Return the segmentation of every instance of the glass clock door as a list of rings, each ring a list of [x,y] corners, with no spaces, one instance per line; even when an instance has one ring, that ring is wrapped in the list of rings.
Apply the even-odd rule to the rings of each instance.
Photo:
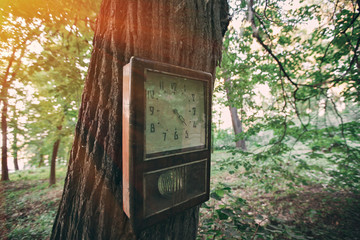
[[[206,82],[198,80],[184,78],[173,75],[146,70],[145,94],[145,150],[146,154],[151,154],[161,152],[198,148],[204,148],[206,141],[206,107],[205,103],[206,97]]]

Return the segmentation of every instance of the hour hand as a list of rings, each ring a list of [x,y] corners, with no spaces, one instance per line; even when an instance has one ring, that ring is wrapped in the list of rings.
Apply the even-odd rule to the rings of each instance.
[[[184,125],[187,126],[187,125],[183,116],[179,114],[180,113],[176,110],[178,109],[173,109],[173,111]]]

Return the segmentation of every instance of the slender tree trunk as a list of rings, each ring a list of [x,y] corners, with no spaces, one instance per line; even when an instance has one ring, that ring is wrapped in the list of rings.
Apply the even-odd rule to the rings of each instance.
[[[50,186],[55,184],[56,182],[56,160],[61,139],[59,136],[58,138],[55,142],[53,146],[51,161],[50,166],[50,173],[49,184]],[[57,127],[58,132],[61,131],[62,127],[62,125],[61,125]]]
[[[7,116],[8,104],[7,99],[7,89],[3,89],[3,96],[6,96],[6,98],[3,99],[3,107],[1,113],[1,119],[2,139],[2,174],[1,179],[2,181],[6,181],[9,180],[8,168],[7,161]]]
[[[221,58],[222,37],[228,23],[227,0],[159,0],[155,1],[143,0],[104,0],[98,17],[94,40],[94,47],[83,94],[75,136],[62,198],[54,224],[51,239],[182,239],[186,240],[195,239],[197,230],[199,207],[185,210],[181,213],[171,217],[135,235],[122,208],[122,67],[129,62],[131,55],[213,73]]]
[[[238,115],[238,109],[235,107],[231,106],[231,101],[229,93],[229,89],[230,88],[226,87],[226,93],[229,104],[229,109],[231,116],[232,124],[234,131],[235,135],[239,134],[243,132],[242,123]],[[246,150],[246,144],[244,139],[238,139],[240,140],[236,141],[236,148],[241,148],[242,150]],[[230,78],[226,78],[228,79],[225,79],[225,83],[230,84]]]
[[[20,170],[19,169],[18,162],[18,152],[19,148],[17,146],[18,139],[17,138],[18,130],[17,121],[18,119],[16,113],[16,108],[14,105],[13,118],[12,120],[13,124],[13,136],[12,151],[14,166],[16,171]]]
[[[50,172],[49,184],[50,186],[56,183],[56,160],[59,147],[60,143],[60,138],[56,140],[53,146],[52,155],[51,161]]]
[[[0,101],[4,102],[3,103],[3,107],[1,113],[1,119],[2,141],[2,172],[1,181],[5,181],[9,180],[8,170],[7,159],[7,120],[8,100],[7,101],[8,93],[8,87],[9,85],[8,78],[10,74],[10,70],[15,60],[16,47],[13,47],[13,51],[8,63],[8,65],[4,74],[2,78],[2,85]]]
[[[20,42],[18,46],[13,46],[12,54],[8,62],[8,65],[4,74],[2,78],[2,87],[0,97],[0,99],[3,103],[3,107],[1,115],[2,142],[2,175],[1,180],[6,181],[4,180],[9,180],[7,161],[7,122],[8,100],[8,89],[11,85],[14,80],[18,70],[19,70],[21,64],[21,60],[25,53],[25,50],[27,46],[26,44],[28,37],[24,39],[23,45]],[[16,51],[21,47],[21,53],[17,60],[15,59]],[[18,62],[16,66],[10,74],[13,67],[14,62]]]
[[[15,170],[18,171],[19,170],[18,161],[18,150],[16,149],[14,150],[13,151],[13,158]]]
[[[40,153],[39,159],[39,163],[38,167],[40,167],[44,166],[44,154]]]
[[[19,170],[18,161],[18,157],[17,152],[14,156],[14,162],[15,170],[18,171]]]

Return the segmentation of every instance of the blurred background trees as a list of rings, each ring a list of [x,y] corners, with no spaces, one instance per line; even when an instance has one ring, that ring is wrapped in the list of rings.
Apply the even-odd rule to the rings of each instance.
[[[233,1],[233,20],[237,23],[226,35],[222,66],[217,75],[219,81],[217,89],[219,93],[223,92],[220,102],[228,106],[237,108],[244,131],[236,136],[235,141],[241,139],[246,140],[249,149],[245,154],[253,160],[270,163],[263,170],[266,174],[274,171],[291,180],[299,179],[298,173],[300,168],[316,171],[320,170],[316,164],[308,164],[307,158],[314,162],[324,160],[332,166],[321,170],[327,173],[333,184],[358,191],[360,175],[358,170],[360,166],[359,134],[360,120],[359,116],[360,76],[359,48],[360,40],[360,1],[354,1],[246,1]],[[264,133],[267,137],[258,139]],[[252,168],[247,173],[252,174]],[[228,98],[224,99],[225,94]]]
[[[274,1],[232,0],[233,23],[224,40],[222,67],[218,69],[215,96],[214,149],[238,149],[233,151],[247,167],[264,165],[263,173],[276,172],[289,179],[303,179],[298,176],[299,168],[326,173],[332,184],[351,189],[358,189],[360,177],[359,146],[359,46],[360,42],[359,1],[341,0],[318,1],[312,0]],[[14,170],[26,164],[33,166],[51,165],[51,158],[66,163],[70,149],[83,85],[91,51],[92,38],[99,2],[84,0],[49,1],[45,3],[37,0],[17,1],[2,1],[0,8],[1,85],[2,133],[2,179],[7,180],[6,170],[9,156]],[[224,121],[224,105],[230,110],[234,135],[219,125],[217,118],[222,114],[220,121]],[[316,160],[327,163],[332,167],[318,168]],[[252,168],[245,173],[252,175]]]
[[[52,156],[51,166],[54,166],[58,154],[63,161],[68,158],[83,86],[91,51],[91,45],[96,16],[100,3],[93,1],[46,1],[3,1],[0,7],[1,15],[0,23],[2,27],[0,36],[1,58],[0,67],[2,71],[1,99],[2,111],[2,179],[7,180],[8,139],[12,142],[11,146],[15,169],[19,168],[17,163],[20,149],[25,157],[24,162],[33,166],[39,166],[50,163],[50,157]],[[14,110],[9,112],[9,108]]]

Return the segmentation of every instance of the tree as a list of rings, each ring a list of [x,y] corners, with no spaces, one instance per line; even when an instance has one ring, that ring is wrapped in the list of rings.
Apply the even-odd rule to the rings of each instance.
[[[7,157],[8,151],[7,147],[8,129],[8,110],[9,90],[16,79],[22,66],[22,61],[26,52],[26,49],[30,41],[34,36],[37,33],[36,24],[29,26],[27,22],[16,19],[9,14],[6,14],[1,10],[2,15],[0,21],[2,24],[6,24],[7,26],[3,28],[0,40],[0,45],[3,50],[9,54],[4,56],[5,61],[1,61],[1,68],[4,69],[4,74],[2,75],[1,84],[0,100],[2,104],[1,119],[2,141],[2,174],[1,181],[9,180],[7,162]]]
[[[21,61],[26,59],[27,65],[37,65],[37,72],[49,69],[54,61],[43,61],[43,56],[32,53],[29,47],[32,43],[44,44],[48,41],[56,42],[68,41],[62,46],[67,48],[67,59],[63,61],[67,64],[76,64],[78,70],[68,74],[68,78],[73,77],[84,69],[83,57],[88,54],[78,53],[83,51],[85,44],[88,51],[89,40],[89,36],[92,32],[93,20],[95,16],[94,11],[99,4],[95,1],[85,0],[77,0],[75,5],[73,0],[56,1],[52,1],[45,4],[43,2],[35,0],[23,1],[15,0],[13,1],[4,1],[0,3],[0,23],[2,26],[0,41],[0,46],[3,57],[0,62],[0,68],[5,71],[2,77],[1,93],[2,109],[2,134],[3,140],[2,155],[3,171],[2,178],[8,179],[7,172],[7,127],[7,120],[9,120],[8,107],[8,90],[15,87],[13,83],[16,81],[25,83],[33,72],[29,72],[29,68],[22,68]],[[82,80],[77,75],[76,81]],[[70,86],[76,87],[76,83]],[[57,59],[53,55],[52,59]],[[74,38],[79,38],[75,41],[74,42]],[[16,148],[14,143],[11,145]],[[76,61],[72,60],[77,57]],[[16,153],[17,149],[12,152]],[[75,47],[78,51],[74,51]]]
[[[58,151],[62,149],[67,145],[66,136],[72,136],[75,126],[75,122],[81,97],[81,93],[86,69],[85,63],[89,56],[89,39],[73,29],[78,27],[74,27],[64,32],[57,33],[52,31],[47,32],[47,38],[42,43],[43,50],[37,60],[30,68],[29,72],[31,85],[37,90],[33,97],[37,100],[29,103],[28,122],[28,132],[29,144],[36,145],[41,145],[40,150],[37,146],[41,160],[41,152],[47,151],[51,154],[50,167],[50,185],[56,184],[55,172],[55,168]],[[81,32],[86,34],[89,29],[85,27]],[[48,142],[52,143],[52,150],[49,149]],[[43,145],[44,137],[47,139]]]
[[[18,146],[18,140],[19,134],[23,135],[22,131],[23,132],[20,128],[18,122],[19,113],[17,112],[20,110],[16,109],[16,102],[12,107],[12,117],[10,122],[9,123],[10,127],[14,130],[12,130],[13,140],[11,147],[14,165],[16,171],[19,170],[18,161],[18,152],[21,148],[22,147]]]
[[[220,92],[225,92],[226,100],[220,100],[220,103],[228,106],[230,112],[233,128],[235,135],[236,148],[240,148],[243,150],[247,149],[244,137],[242,136],[243,132],[243,125],[238,113],[241,112],[240,116],[244,115],[246,103],[246,96],[250,96],[252,87],[253,87],[254,83],[250,83],[251,78],[250,75],[250,63],[242,63],[237,60],[239,55],[243,55],[245,54],[243,49],[239,49],[238,43],[239,39],[236,35],[236,31],[232,28],[226,33],[224,40],[223,58],[221,66],[217,72],[217,78],[223,83],[220,83],[216,90]]]
[[[229,106],[230,116],[231,114],[232,125],[234,130],[235,136],[240,134],[244,132],[243,131],[242,123],[238,115],[238,109],[235,107],[231,105],[231,99],[229,87],[227,87],[225,86],[226,90],[226,94],[228,102],[230,102]],[[246,146],[245,139],[244,140],[243,138],[236,141],[236,148],[241,148],[242,150],[246,150]],[[224,85],[232,86],[231,85],[230,78],[226,78],[228,79],[225,79]]]
[[[136,56],[214,73],[221,59],[222,37],[229,21],[226,1],[211,0],[183,1],[135,1],[104,0],[98,17],[94,40],[94,47],[83,94],[81,106],[63,194],[53,228],[51,239],[134,239],[135,236],[122,209],[122,151],[121,147],[122,133],[122,67],[129,61],[131,56]],[[197,231],[198,206],[185,211],[145,230],[137,235],[139,239],[194,239]]]
[[[246,137],[254,136],[261,131],[270,131],[274,136],[261,147],[267,150],[253,156],[255,160],[273,161],[273,170],[268,167],[263,172],[277,171],[289,179],[301,179],[295,171],[300,168],[317,169],[305,163],[303,158],[326,159],[338,167],[328,172],[333,184],[354,190],[359,188],[360,179],[357,170],[360,165],[360,152],[356,146],[359,144],[358,130],[360,125],[356,113],[359,109],[359,92],[360,19],[360,1],[337,0],[319,1],[248,1],[242,0],[235,3],[235,13],[242,19],[241,28],[237,33],[240,37],[231,44],[238,46],[243,55],[237,57],[234,61],[247,66],[250,71],[249,78],[252,86],[261,85],[269,88],[269,95],[266,102],[259,104],[246,104],[247,111],[242,116],[243,123],[247,125]],[[308,146],[309,152],[299,157],[291,153],[298,142]],[[240,98],[235,102],[240,103]]]
[[[54,143],[53,147],[51,160],[50,167],[50,173],[49,184],[50,186],[56,183],[56,175],[55,171],[56,167],[56,160],[58,152],[61,139],[59,136]],[[62,125],[58,125],[60,126],[57,126],[57,130],[60,131],[62,130]]]

